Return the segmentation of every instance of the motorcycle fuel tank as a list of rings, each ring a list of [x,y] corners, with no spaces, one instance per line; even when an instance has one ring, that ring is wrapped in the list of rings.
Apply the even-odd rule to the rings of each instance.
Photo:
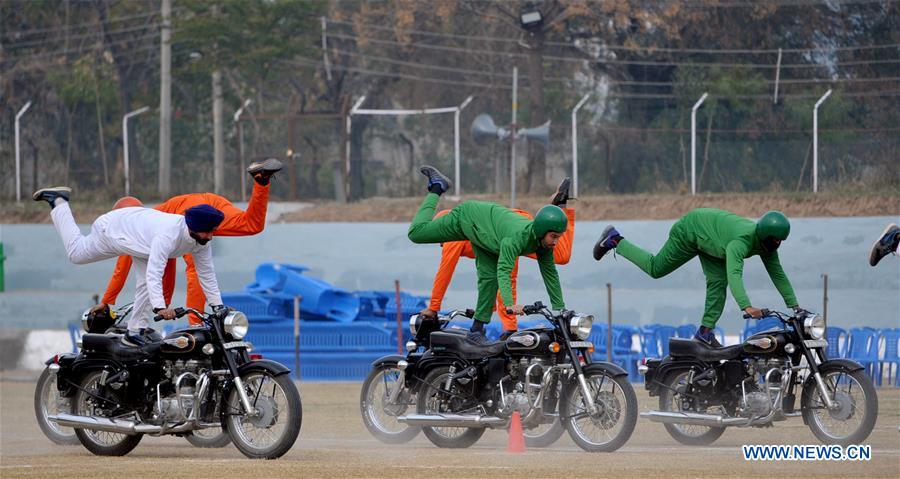
[[[552,341],[550,337],[545,331],[526,330],[513,333],[506,341],[506,350],[513,354],[530,355],[543,355],[549,353],[549,346]]]

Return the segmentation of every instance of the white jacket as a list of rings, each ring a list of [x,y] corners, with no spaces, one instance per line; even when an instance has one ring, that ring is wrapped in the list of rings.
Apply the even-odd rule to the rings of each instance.
[[[150,301],[153,308],[166,308],[162,285],[162,278],[168,258],[176,258],[189,254],[193,255],[196,271],[208,304],[213,305],[223,305],[214,269],[211,244],[200,245],[190,235],[183,216],[161,212],[151,208],[131,207],[114,210],[101,216],[97,221],[109,241],[124,255],[147,260],[146,280]]]

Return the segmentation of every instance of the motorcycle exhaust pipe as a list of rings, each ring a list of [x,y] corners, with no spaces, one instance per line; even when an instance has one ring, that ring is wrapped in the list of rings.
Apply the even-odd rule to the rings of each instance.
[[[747,424],[748,420],[745,418],[728,418],[718,415],[683,412],[654,411],[641,413],[641,416],[649,419],[654,422],[704,426],[717,427],[738,426]]]
[[[184,423],[170,428],[165,428],[155,425],[141,424],[126,420],[116,420],[105,418],[89,416],[81,416],[61,413],[54,416],[48,416],[49,420],[54,421],[61,426],[124,434],[128,435],[143,434],[164,434],[184,432],[197,428],[189,422]]]
[[[484,427],[501,427],[505,426],[507,421],[501,418],[492,416],[472,415],[446,414],[438,415],[415,414],[398,417],[398,422],[416,426],[449,427],[469,427],[473,428]]]
[[[124,420],[117,420],[88,416],[80,416],[63,413],[60,413],[55,416],[48,416],[48,419],[54,421],[61,426],[124,434],[132,435],[140,433],[151,433],[160,431],[162,427],[147,425],[139,425],[132,421]]]

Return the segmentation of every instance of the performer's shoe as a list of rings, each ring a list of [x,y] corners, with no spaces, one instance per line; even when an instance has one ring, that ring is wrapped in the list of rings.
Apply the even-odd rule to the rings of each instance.
[[[623,238],[615,228],[611,225],[609,225],[603,231],[600,238],[596,243],[593,249],[593,258],[598,261],[609,251],[616,248],[619,241]]]
[[[274,158],[270,158],[263,161],[251,163],[247,169],[247,171],[256,182],[262,186],[268,185],[271,177],[283,168],[282,162]]]
[[[428,185],[427,187],[430,192],[440,195],[448,191],[452,186],[452,181],[435,168],[429,165],[420,166],[420,172],[428,178]]]
[[[72,190],[68,187],[62,186],[55,187],[45,188],[37,190],[32,196],[33,200],[38,201],[46,201],[50,204],[51,208],[55,207],[55,199],[60,198],[68,202]]]

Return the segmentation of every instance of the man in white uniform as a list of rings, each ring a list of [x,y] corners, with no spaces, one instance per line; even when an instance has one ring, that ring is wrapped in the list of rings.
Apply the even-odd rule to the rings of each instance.
[[[208,302],[214,311],[224,308],[214,271],[211,247],[208,243],[212,238],[216,227],[223,221],[224,213],[205,203],[186,210],[184,216],[165,213],[150,208],[134,207],[115,210],[98,217],[87,236],[82,235],[73,217],[68,201],[71,189],[67,187],[55,187],[38,190],[33,196],[34,201],[47,201],[51,206],[51,218],[62,240],[70,261],[76,264],[84,264],[125,255],[133,257],[136,282],[134,306],[125,338],[126,342],[139,346],[145,345],[148,321],[153,314],[158,314],[165,319],[175,319],[175,311],[166,305],[163,294],[162,277],[168,259],[192,254],[201,286]]]

